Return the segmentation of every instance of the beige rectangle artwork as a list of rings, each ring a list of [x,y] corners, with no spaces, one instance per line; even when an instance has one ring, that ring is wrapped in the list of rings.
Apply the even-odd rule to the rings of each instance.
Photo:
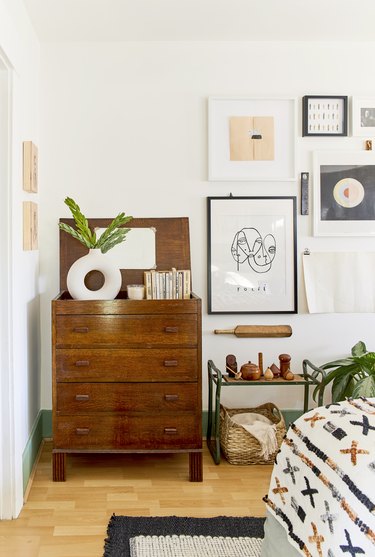
[[[27,201],[28,202],[23,202],[23,248],[25,251],[30,250],[38,250],[38,206],[36,203]]]
[[[230,146],[230,161],[251,161],[274,160],[274,118],[271,116],[231,116],[229,120]]]
[[[31,141],[24,141],[23,144],[23,189],[29,192],[36,193],[38,190],[38,149],[36,145]]]

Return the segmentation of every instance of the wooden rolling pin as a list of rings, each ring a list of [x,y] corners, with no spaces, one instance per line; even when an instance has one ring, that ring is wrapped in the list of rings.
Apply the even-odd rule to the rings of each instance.
[[[233,334],[238,337],[248,338],[265,337],[290,337],[292,334],[292,330],[291,326],[287,325],[240,325],[232,329],[215,329],[214,332],[216,334]]]

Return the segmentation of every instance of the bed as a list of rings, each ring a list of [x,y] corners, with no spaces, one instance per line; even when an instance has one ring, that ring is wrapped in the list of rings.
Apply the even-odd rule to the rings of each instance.
[[[265,498],[267,514],[261,557],[297,557],[301,555],[309,557],[354,557],[375,555],[375,398],[362,398],[318,407],[308,412],[291,424],[275,461],[268,494]]]

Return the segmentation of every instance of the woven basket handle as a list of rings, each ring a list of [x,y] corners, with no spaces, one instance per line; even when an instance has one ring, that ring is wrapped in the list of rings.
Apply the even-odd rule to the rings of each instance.
[[[283,416],[280,410],[274,403],[270,402],[262,406],[271,410],[274,416],[279,418],[279,421],[283,420]]]

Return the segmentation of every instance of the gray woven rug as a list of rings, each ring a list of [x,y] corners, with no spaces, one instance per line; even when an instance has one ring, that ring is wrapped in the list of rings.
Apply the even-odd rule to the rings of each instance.
[[[262,540],[264,536],[264,519],[251,517],[228,517],[220,516],[212,518],[199,518],[168,516],[164,517],[133,517],[112,515],[108,526],[103,557],[259,557]]]
[[[130,551],[132,557],[237,557],[259,557],[263,538],[239,537],[240,538],[226,537],[198,536],[172,535],[174,536],[139,536],[130,539]]]

